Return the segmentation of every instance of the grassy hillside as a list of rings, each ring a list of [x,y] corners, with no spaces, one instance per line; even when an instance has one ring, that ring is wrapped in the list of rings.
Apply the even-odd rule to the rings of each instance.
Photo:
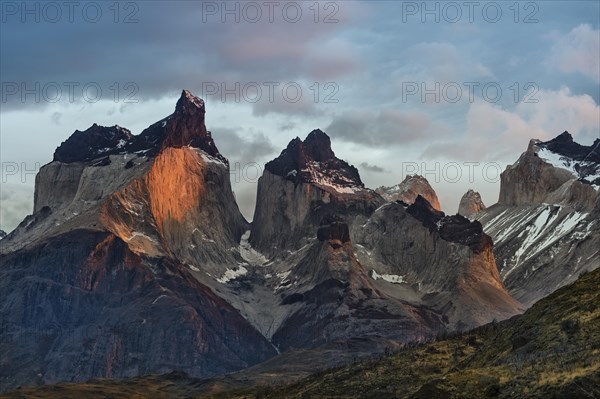
[[[523,315],[504,322],[487,325],[467,334],[451,337],[426,345],[404,349],[392,355],[319,373],[288,385],[276,387],[256,386],[215,394],[201,394],[203,383],[177,374],[167,376],[139,378],[125,381],[98,381],[86,384],[64,384],[33,389],[23,389],[4,396],[10,398],[146,398],[188,397],[241,398],[468,398],[600,398],[600,269],[581,277],[574,285],[563,288],[536,304]]]

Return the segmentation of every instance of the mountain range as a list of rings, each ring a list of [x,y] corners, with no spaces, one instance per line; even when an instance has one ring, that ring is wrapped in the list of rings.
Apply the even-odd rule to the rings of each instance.
[[[502,173],[499,203],[486,207],[473,189],[463,195],[456,215],[445,215],[433,188],[422,176],[412,175],[394,187],[366,188],[357,169],[334,154],[329,136],[319,129],[291,141],[279,156],[267,163],[258,182],[256,206],[252,222],[246,221],[240,212],[229,179],[229,164],[205,125],[205,102],[184,89],[172,113],[136,135],[121,127],[94,126],[74,133],[55,150],[53,161],[41,168],[36,178],[33,214],[0,241],[1,391],[62,382],[82,383],[95,378],[123,379],[155,374],[182,373],[187,378],[218,380],[224,374],[250,369],[273,374],[285,363],[300,377],[307,376],[313,354],[336,353],[345,363],[452,333],[462,333],[521,314],[534,303],[600,266],[598,218],[600,211],[600,139],[589,147],[576,144],[567,132],[548,142],[532,140],[526,152]],[[329,358],[318,363],[325,368],[340,365]]]

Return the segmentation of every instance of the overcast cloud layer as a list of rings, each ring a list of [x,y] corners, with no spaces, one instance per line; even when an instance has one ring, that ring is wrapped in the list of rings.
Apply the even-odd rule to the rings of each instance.
[[[278,154],[290,139],[320,127],[331,136],[336,154],[357,166],[365,183],[371,187],[398,184],[406,173],[421,173],[431,181],[446,212],[455,213],[461,196],[469,187],[480,191],[487,205],[496,202],[499,186],[498,173],[524,151],[530,138],[549,139],[568,129],[580,143],[589,144],[600,135],[600,3],[588,1],[519,2],[474,2],[471,9],[462,2],[427,2],[426,11],[422,2],[365,1],[313,2],[209,2],[120,2],[76,2],[71,14],[63,3],[27,2],[4,2],[0,11],[0,78],[2,85],[0,117],[0,155],[2,163],[2,183],[0,195],[0,229],[12,230],[32,208],[35,169],[51,160],[53,150],[76,129],[82,130],[94,123],[125,126],[135,133],[172,112],[180,90],[186,87],[207,100],[207,123],[221,152],[231,160],[233,185],[242,211],[251,220],[257,179],[263,164]]]

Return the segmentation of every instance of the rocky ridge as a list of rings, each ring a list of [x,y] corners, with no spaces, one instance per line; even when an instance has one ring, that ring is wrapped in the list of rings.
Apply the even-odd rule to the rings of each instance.
[[[407,204],[412,204],[419,195],[426,199],[434,209],[441,211],[441,207],[436,193],[424,176],[416,175],[407,175],[403,181],[399,184],[391,187],[379,187],[375,191],[388,201],[392,202],[400,200]]]
[[[227,161],[219,153],[204,125],[204,103],[184,90],[173,114],[134,137],[124,129],[93,126],[85,132],[76,132],[55,151],[55,161],[42,167],[36,178],[34,214],[28,217],[0,243],[2,321],[8,326],[1,333],[4,357],[1,362],[3,391],[20,385],[41,384],[67,380],[82,381],[96,377],[124,377],[181,370],[200,378],[244,368],[273,356],[277,350],[235,308],[194,275],[219,275],[243,260],[238,252],[233,252],[248,224],[240,214],[231,189]],[[79,145],[85,146],[79,154],[74,148]],[[104,152],[106,144],[116,144]]]
[[[419,341],[449,330],[463,330],[522,312],[522,306],[509,296],[499,276],[493,254],[493,244],[478,222],[459,216],[447,216],[418,193],[410,202],[389,202],[362,183],[358,170],[334,154],[329,136],[316,129],[304,139],[293,139],[277,158],[267,164],[258,184],[256,213],[251,225],[240,214],[230,185],[228,161],[221,155],[205,125],[205,103],[184,90],[172,114],[134,136],[124,128],[95,126],[75,133],[56,150],[54,161],[42,167],[36,179],[34,212],[0,243],[2,294],[2,317],[11,327],[2,332],[8,355],[1,365],[7,386],[111,376],[117,378],[146,373],[165,373],[176,369],[178,357],[185,372],[199,378],[244,368],[292,348],[317,348],[353,339]],[[40,332],[48,346],[31,347],[31,330]],[[75,329],[75,338],[52,332],[55,324]],[[94,338],[82,333],[98,325],[104,326]],[[125,321],[144,326],[140,332],[123,327]],[[85,354],[78,358],[60,356],[64,351]],[[15,371],[37,370],[36,374]]]
[[[599,139],[590,146],[583,146],[575,142],[567,131],[552,140],[545,142],[533,139],[515,164],[511,165],[502,173],[500,194],[498,203],[476,215],[495,242],[495,256],[503,279],[511,294],[526,305],[530,305],[566,284],[573,283],[582,272],[597,269],[600,265],[600,226],[597,221],[599,197],[597,175],[600,170],[600,159],[598,152]]]

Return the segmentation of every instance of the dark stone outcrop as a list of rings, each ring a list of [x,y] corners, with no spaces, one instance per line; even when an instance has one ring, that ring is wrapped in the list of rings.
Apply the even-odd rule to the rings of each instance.
[[[407,209],[408,213],[420,221],[421,221],[423,225],[432,231],[438,230],[438,224],[445,216],[445,212],[439,211],[432,207],[430,203],[426,199],[419,195],[418,195],[413,203]]]
[[[331,147],[331,141],[328,135],[317,128],[309,134],[304,141],[298,138],[293,139],[277,158],[269,162],[265,165],[265,169],[274,175],[281,176],[296,183],[304,182],[309,183],[313,181],[313,174],[311,174],[311,169],[318,168],[319,171],[329,176],[334,184],[344,187],[348,186],[357,187],[364,187],[357,169],[343,160],[336,157]]]
[[[103,157],[105,159],[94,166],[104,166],[109,164],[108,155],[127,153],[136,153],[150,156],[154,156],[161,150],[168,147],[178,148],[188,146],[201,149],[209,155],[227,164],[227,159],[219,153],[211,134],[205,127],[205,104],[203,100],[194,96],[188,91],[184,89],[176,105],[175,112],[168,117],[155,123],[146,129],[138,136],[133,136],[129,130],[118,126],[108,127],[100,126],[96,124],[84,131],[77,130],[64,142],[56,149],[53,160],[65,163],[84,162]]]
[[[591,161],[600,163],[600,139],[596,139],[591,146],[587,146],[576,143],[571,135],[567,130],[554,139],[538,144],[539,147],[546,148],[553,152],[570,158],[577,161]]]
[[[413,204],[407,208],[407,212],[418,220],[431,231],[438,231],[442,239],[446,241],[468,246],[476,255],[493,246],[493,242],[489,236],[483,232],[483,228],[480,222],[476,221],[472,221],[460,215],[446,216],[443,212],[435,210],[424,197],[418,196]]]
[[[77,130],[64,142],[57,148],[54,154],[53,160],[65,163],[80,162],[90,161],[91,160],[124,151],[125,147],[133,140],[133,136],[129,130],[116,125],[111,127],[106,127],[93,124],[91,127],[84,131]]]
[[[161,150],[168,147],[178,148],[188,146],[201,149],[209,155],[216,158],[225,163],[228,163],[227,159],[220,154],[215,144],[211,134],[206,128],[205,123],[205,102],[199,98],[194,96],[188,91],[184,90],[176,105],[175,112],[167,118],[157,122],[146,129],[137,137],[129,150],[133,152],[146,150],[148,155],[152,155]]]
[[[265,360],[276,353],[273,347],[237,311],[194,278],[184,266],[169,258],[145,258],[132,253],[126,243],[110,233],[85,230],[75,230],[50,239],[33,248],[0,256],[0,299],[3,306],[0,312],[3,323],[0,366],[3,391],[18,386],[66,381],[81,382],[97,377],[121,378],[180,370],[196,377],[204,377],[240,369]]]
[[[439,230],[440,236],[444,240],[468,246],[476,255],[487,249],[492,248],[493,244],[491,237],[484,233],[482,225],[479,221],[472,221],[460,215],[455,215],[451,216],[447,216],[442,219]]]

